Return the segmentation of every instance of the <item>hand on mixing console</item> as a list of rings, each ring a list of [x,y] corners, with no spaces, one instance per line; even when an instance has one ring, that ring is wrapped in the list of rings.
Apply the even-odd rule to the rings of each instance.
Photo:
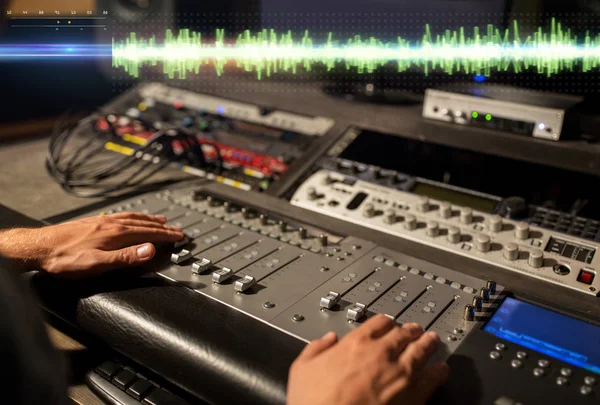
[[[437,350],[440,343],[438,336],[431,332],[425,332],[416,324],[406,324],[401,327],[394,321],[383,315],[376,315],[338,342],[335,334],[331,332],[319,339],[310,343],[293,363],[289,376],[287,405],[375,405],[394,404],[419,405],[424,404],[434,392],[447,379],[448,369],[446,363],[438,363],[428,368],[424,368],[430,356]]]
[[[110,215],[90,217],[36,229],[16,229],[0,232],[0,254],[17,261],[26,269],[42,270],[60,277],[77,278],[95,275],[115,269],[139,265],[151,259],[157,251],[152,243],[175,242],[184,238],[180,229],[166,225],[165,217],[133,213],[120,213]]]

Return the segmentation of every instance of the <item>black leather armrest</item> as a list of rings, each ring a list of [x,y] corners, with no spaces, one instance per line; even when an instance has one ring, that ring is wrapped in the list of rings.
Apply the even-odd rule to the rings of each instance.
[[[91,280],[79,281],[56,280],[41,274],[32,280],[45,307],[79,326],[83,330],[99,338],[116,350],[193,395],[215,404],[243,404],[280,405],[285,403],[285,391],[289,366],[304,346],[302,342],[237,311],[184,287],[172,284],[158,276],[149,274],[142,277],[129,277],[114,273]]]

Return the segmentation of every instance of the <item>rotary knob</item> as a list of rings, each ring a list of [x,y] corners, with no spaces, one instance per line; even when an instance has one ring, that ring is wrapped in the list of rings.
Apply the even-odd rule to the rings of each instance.
[[[529,224],[525,222],[520,222],[516,225],[515,230],[515,236],[517,239],[524,240],[529,238]]]
[[[467,207],[465,207],[460,210],[460,221],[465,224],[469,224],[473,221],[472,209]]]
[[[518,246],[514,243],[509,243],[504,247],[503,254],[504,258],[510,261],[513,261],[518,259],[519,252],[518,250]]]
[[[261,213],[259,217],[261,225],[265,226],[268,225],[269,221],[267,216]]]
[[[281,232],[286,232],[287,230],[287,223],[283,221],[279,221],[279,227]]]
[[[417,225],[417,221],[415,216],[410,214],[409,214],[405,216],[405,220],[404,227],[408,230],[412,230],[416,229]]]
[[[486,283],[486,287],[490,292],[491,294],[495,294],[496,292],[496,286],[497,286],[496,282],[492,280],[488,280]]]
[[[364,216],[369,218],[374,216],[375,214],[375,209],[373,204],[369,203],[364,206],[363,215]]]
[[[397,218],[395,210],[391,209],[387,210],[386,211],[386,215],[384,221],[387,224],[394,224],[397,220]]]
[[[439,207],[439,213],[440,217],[446,219],[452,216],[452,209],[451,204],[446,202],[442,202]]]
[[[428,211],[430,207],[429,198],[425,197],[422,197],[417,201],[416,206],[417,210],[421,212],[426,212]]]
[[[481,296],[476,295],[475,297],[474,295],[472,302],[472,306],[475,308],[476,312],[481,312],[482,308],[483,300]]]
[[[489,236],[485,235],[479,235],[475,238],[475,242],[477,249],[481,252],[487,252],[489,251],[491,246],[491,242]]]
[[[488,219],[488,229],[493,232],[500,232],[502,229],[503,222],[501,217],[497,215],[494,215]]]
[[[320,196],[314,187],[310,187],[307,192],[309,201],[310,200],[315,200],[319,198]]]
[[[321,234],[319,237],[319,238],[321,245],[321,246],[326,247],[328,244],[328,236],[325,234]]]
[[[307,230],[306,228],[300,227],[298,230],[300,238],[303,239],[307,239],[308,235]]]
[[[438,236],[439,232],[439,226],[438,222],[434,221],[429,221],[426,226],[426,234],[429,236],[433,237]]]
[[[489,302],[490,296],[490,291],[489,289],[484,287],[480,289],[479,295],[484,303],[485,303]]]
[[[538,268],[542,267],[544,258],[543,257],[543,253],[540,249],[536,249],[532,251],[531,251],[529,255],[528,263],[531,267]]]
[[[461,236],[459,227],[451,226],[448,229],[447,238],[449,242],[453,243],[457,243],[461,241]]]
[[[467,304],[464,309],[463,319],[469,321],[473,321],[475,318],[475,309],[473,305],[469,304]]]

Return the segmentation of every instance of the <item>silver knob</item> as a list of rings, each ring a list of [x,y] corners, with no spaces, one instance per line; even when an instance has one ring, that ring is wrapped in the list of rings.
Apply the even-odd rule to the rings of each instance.
[[[489,289],[484,287],[480,289],[479,295],[484,303],[485,303],[489,302],[490,296],[490,291]]]
[[[440,217],[446,219],[452,216],[452,209],[451,204],[446,202],[442,202],[441,204],[440,202],[439,213]]]
[[[543,266],[543,253],[540,249],[536,249],[532,251],[531,251],[529,255],[528,263],[531,267],[538,268],[539,268]]]
[[[510,261],[513,261],[518,259],[519,252],[518,250],[518,246],[514,243],[508,243],[504,248],[503,254],[504,258]]]
[[[448,229],[447,238],[449,242],[453,243],[457,243],[461,241],[461,236],[459,227],[451,226]]]
[[[515,232],[515,236],[517,239],[524,240],[529,238],[529,224],[525,222],[520,222],[516,225]]]
[[[495,294],[496,292],[496,282],[492,280],[488,280],[486,283],[486,287],[490,292],[491,294]]]
[[[430,221],[427,223],[426,234],[429,236],[434,237],[438,235],[439,233],[439,226],[438,222],[434,221]]]
[[[489,236],[485,235],[478,235],[475,240],[475,242],[477,249],[481,252],[487,252],[489,251],[491,246],[491,242]]]
[[[426,212],[428,211],[430,206],[429,202],[429,198],[425,197],[421,197],[417,203],[416,202],[416,207],[418,211],[422,212]]]
[[[375,214],[375,209],[373,204],[372,204],[369,203],[364,206],[363,216],[368,217],[373,217]]]
[[[475,318],[475,309],[473,305],[467,304],[464,309],[463,319],[469,321],[473,321]]]
[[[482,308],[483,300],[481,296],[476,295],[475,297],[474,295],[472,302],[472,306],[475,308],[476,312],[481,312]]]
[[[467,207],[465,207],[460,210],[460,221],[465,224],[469,224],[473,221],[472,209]]]
[[[391,209],[387,210],[386,211],[386,215],[384,221],[387,224],[393,224],[395,223],[397,219],[395,210]]]
[[[417,221],[415,216],[410,214],[409,214],[405,216],[405,220],[404,227],[408,230],[412,230],[416,229],[417,225]]]
[[[502,229],[502,225],[503,225],[501,216],[495,215],[488,219],[488,227],[490,231],[495,232],[500,232]]]

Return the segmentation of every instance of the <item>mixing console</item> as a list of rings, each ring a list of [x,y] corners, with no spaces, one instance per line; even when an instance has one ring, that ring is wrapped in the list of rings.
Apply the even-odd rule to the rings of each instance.
[[[357,162],[338,157],[346,150],[353,148],[352,144],[359,135],[357,131],[351,130],[320,163],[314,172],[299,186],[291,197],[291,203],[297,206],[393,235],[435,247],[584,293],[594,295],[600,293],[600,278],[596,276],[600,266],[600,258],[596,254],[598,247],[598,222],[540,207],[528,207],[523,198],[511,197],[503,199],[483,192],[474,191],[385,168],[386,158],[381,159],[382,167]],[[485,181],[488,173],[467,175]],[[457,169],[456,174],[465,178],[464,171]],[[397,164],[407,164],[400,156]],[[368,133],[371,137],[384,135]],[[497,187],[504,187],[503,183],[498,182]],[[434,167],[429,173],[433,173],[438,169]],[[377,143],[372,137],[368,142]],[[407,148],[416,149],[410,143]]]
[[[400,323],[417,322],[426,329],[438,332],[443,342],[443,348],[432,361],[447,359],[456,377],[439,394],[438,403],[464,403],[465,377],[477,394],[466,403],[495,404],[533,403],[543,397],[545,403],[593,403],[598,400],[596,380],[600,369],[598,351],[584,341],[591,342],[600,340],[600,327],[540,307],[513,297],[503,286],[490,279],[481,279],[371,243],[366,232],[360,237],[345,235],[295,220],[285,214],[285,202],[276,213],[243,202],[244,196],[234,200],[192,185],[143,195],[106,207],[89,215],[126,211],[134,211],[165,215],[169,223],[184,228],[185,240],[165,248],[167,254],[155,259],[151,267],[164,277],[238,310],[298,339],[310,341],[332,330],[342,337],[374,314],[384,314]],[[565,338],[565,330],[576,335],[574,339]],[[440,227],[427,226],[428,234]],[[479,382],[472,377],[473,372],[484,380]]]
[[[121,96],[103,108],[102,112],[95,122],[94,130],[100,134],[111,134],[115,135],[107,142],[107,149],[127,155],[135,155],[135,149],[154,140],[157,133],[167,131],[171,135],[183,134],[194,137],[194,142],[177,139],[170,142],[170,151],[164,150],[165,157],[174,159],[180,156],[187,156],[189,163],[182,168],[188,173],[208,178],[243,189],[265,189],[276,180],[313,145],[314,141],[328,132],[333,127],[333,121],[323,117],[311,117],[196,93],[166,86],[158,83],[147,83],[139,86]]]

